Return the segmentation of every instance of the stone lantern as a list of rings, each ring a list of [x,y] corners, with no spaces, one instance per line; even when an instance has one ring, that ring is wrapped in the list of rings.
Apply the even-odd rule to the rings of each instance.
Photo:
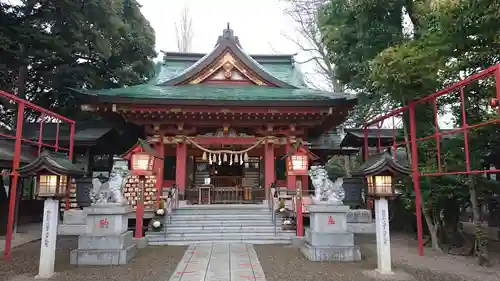
[[[79,178],[85,175],[85,171],[77,168],[68,158],[68,156],[62,153],[43,151],[34,161],[22,167],[17,170],[21,177],[36,176],[36,194],[38,198],[45,199],[44,206],[40,257],[38,278],[50,278],[54,273],[54,269],[56,242],[58,228],[59,206],[59,199],[67,195],[68,189],[72,178]]]
[[[377,271],[382,274],[392,274],[391,261],[391,256],[388,201],[386,200],[395,196],[394,182],[393,177],[398,174],[405,175],[409,175],[412,171],[407,167],[399,164],[395,161],[393,155],[388,151],[372,156],[356,171],[352,172],[353,176],[365,177],[367,182],[368,190],[367,195],[375,199],[375,210],[378,262]]]

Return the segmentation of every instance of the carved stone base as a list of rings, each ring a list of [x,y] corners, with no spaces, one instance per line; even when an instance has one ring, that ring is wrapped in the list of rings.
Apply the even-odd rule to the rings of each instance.
[[[85,233],[79,236],[78,245],[78,249],[71,251],[70,260],[70,264],[87,265],[116,265],[128,263],[135,255],[137,251],[137,244],[133,239],[133,231],[127,231],[128,225],[128,215],[132,210],[129,206],[117,204],[106,204],[100,205],[96,204],[84,209],[87,215],[85,219]]]
[[[305,244],[300,248],[303,255],[311,261],[329,261],[348,262],[361,260],[361,253],[359,247],[354,245],[354,234],[348,230],[347,221],[347,213],[350,211],[349,206],[342,205],[320,204],[314,204],[306,207],[310,210],[310,223],[311,227],[306,229]]]

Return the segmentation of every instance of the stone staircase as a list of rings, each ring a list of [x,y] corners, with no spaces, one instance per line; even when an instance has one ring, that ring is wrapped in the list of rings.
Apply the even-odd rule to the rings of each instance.
[[[147,233],[149,245],[186,245],[203,243],[222,242],[241,242],[255,244],[288,244],[292,243],[292,239],[296,237],[295,231],[285,231],[281,229],[281,220],[277,216],[276,229],[276,235],[274,235],[274,227],[272,221],[272,213],[265,204],[255,205],[244,204],[246,205],[201,205],[182,207],[174,211],[170,222],[167,222],[165,232],[151,232]]]

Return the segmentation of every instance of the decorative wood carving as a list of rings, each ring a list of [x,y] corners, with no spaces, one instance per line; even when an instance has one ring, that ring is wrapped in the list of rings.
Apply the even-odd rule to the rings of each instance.
[[[217,60],[208,68],[204,71],[200,73],[195,77],[194,76],[188,84],[198,84],[203,82],[211,77],[212,80],[233,81],[247,81],[259,85],[267,85],[262,78],[257,75],[247,68],[242,62],[235,58],[233,54],[229,50]]]

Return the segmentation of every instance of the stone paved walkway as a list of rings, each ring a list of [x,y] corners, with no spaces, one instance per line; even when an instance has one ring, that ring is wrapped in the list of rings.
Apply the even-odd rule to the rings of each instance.
[[[212,244],[191,245],[186,251],[182,259],[179,263],[175,271],[168,281],[246,281],[250,280],[265,281],[264,273],[254,248],[252,244],[226,243],[214,243]]]

